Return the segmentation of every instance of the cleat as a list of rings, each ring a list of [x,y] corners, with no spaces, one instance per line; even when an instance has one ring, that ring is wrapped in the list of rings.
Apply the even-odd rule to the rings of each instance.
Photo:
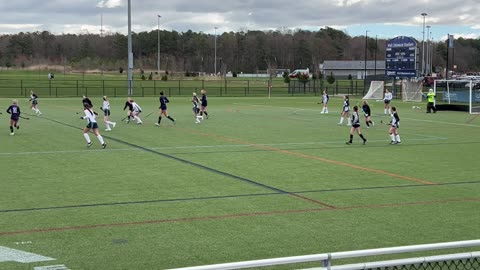
[[[16,127],[17,131],[20,127],[18,124]]]
[[[397,141],[396,144],[401,144],[401,142],[399,141]]]
[[[351,145],[352,143],[353,142],[348,142],[350,141],[346,142],[347,145]]]
[[[160,127],[160,124],[159,123],[155,123],[156,126],[159,127]]]
[[[88,142],[87,145],[87,147],[89,147],[94,143],[92,142]]]
[[[113,129],[114,127],[115,129],[116,123],[117,122],[112,122]]]
[[[391,141],[390,144],[392,144],[392,145],[397,143],[395,141]]]
[[[111,131],[111,129],[105,129],[105,131]]]
[[[174,119],[173,124],[176,125],[176,120],[175,121]]]
[[[367,141],[366,139],[364,140],[363,141],[363,145],[365,145]]]
[[[106,143],[103,143],[102,146],[103,149],[105,149],[107,145]]]
[[[12,133],[11,131],[10,135],[14,135],[13,131]]]
[[[342,125],[342,123],[338,123],[338,125]]]

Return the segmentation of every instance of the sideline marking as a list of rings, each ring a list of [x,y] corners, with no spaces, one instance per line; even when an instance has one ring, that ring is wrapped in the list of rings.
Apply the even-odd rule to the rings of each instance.
[[[185,222],[189,222],[211,220],[219,220],[236,218],[266,216],[291,214],[302,213],[308,213],[326,211],[347,211],[359,209],[372,209],[385,208],[400,207],[424,205],[433,205],[453,203],[460,203],[471,202],[480,203],[480,198],[463,198],[459,199],[439,200],[427,201],[407,202],[387,204],[355,205],[332,208],[328,207],[303,209],[281,211],[259,212],[232,214],[213,216],[202,216],[182,218],[137,221],[120,223],[100,224],[84,225],[65,227],[57,227],[38,229],[15,231],[0,232],[0,236],[5,235],[31,234],[36,233],[57,232],[70,231],[87,229],[106,228],[131,226],[138,225],[159,224],[164,223]]]
[[[36,254],[23,251],[15,249],[8,248],[3,246],[0,246],[0,262],[6,262],[11,261],[21,263],[28,263],[39,262],[56,260],[56,259]]]
[[[33,270],[71,270],[68,267],[62,264],[63,265],[56,265],[44,266],[34,267]]]

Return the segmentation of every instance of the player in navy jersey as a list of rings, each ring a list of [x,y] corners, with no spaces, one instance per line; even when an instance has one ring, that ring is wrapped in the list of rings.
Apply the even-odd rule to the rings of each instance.
[[[129,97],[128,96],[126,103],[125,101],[125,105],[123,109],[124,110],[128,108],[127,116],[126,119],[127,117],[126,123],[129,123],[131,118],[133,118],[133,114],[132,116],[133,110],[132,99]]]
[[[357,133],[363,141],[363,144],[366,144],[367,140],[362,134],[360,124],[360,118],[358,114],[358,106],[354,106],[352,116],[352,126],[350,130],[350,138],[348,142],[345,143],[349,145],[352,144],[353,138],[353,136],[356,130]]]
[[[199,123],[201,122],[200,119],[202,119],[202,116],[199,115],[200,110],[199,105],[199,100],[196,93],[194,92],[192,95],[192,100],[193,106],[192,110],[194,114],[195,122],[195,123]]]
[[[362,102],[362,111],[364,112],[365,120],[368,129],[369,126],[370,128],[370,123],[373,127],[374,125],[374,123],[371,119],[371,110],[369,105],[367,101],[365,100],[363,101]]]
[[[350,114],[349,99],[348,95],[345,95],[344,97],[343,106],[341,114],[341,118],[339,123],[337,124],[342,125],[345,117],[347,117],[347,126],[350,126],[351,124],[351,119],[349,118]]]
[[[87,119],[88,122],[86,126],[83,130],[83,135],[87,142],[87,147],[89,147],[93,144],[88,134],[88,133],[91,129],[101,144],[104,149],[107,146],[99,132],[95,114],[91,106],[87,103],[85,103],[84,108],[84,116],[80,117],[80,119]]]
[[[38,97],[34,92],[32,89],[29,101],[31,102],[31,108],[38,116],[42,115],[42,114],[38,108],[38,103],[37,99]]]
[[[398,133],[400,119],[396,110],[396,106],[391,108],[392,112],[391,116],[392,118],[390,124],[389,132],[391,141],[391,144],[397,144],[401,143],[400,135]]]
[[[11,105],[7,108],[6,112],[10,114],[10,135],[14,135],[14,127],[18,130],[20,127],[18,122],[20,117],[21,112],[20,111],[17,100],[13,100]]]
[[[159,100],[160,102],[158,122],[154,124],[157,126],[160,126],[162,115],[166,117],[172,121],[175,125],[175,119],[171,117],[168,115],[167,106],[166,104],[170,102],[166,96],[165,97],[163,92],[164,91],[160,92],[160,96]]]
[[[203,120],[203,115],[205,115],[208,120],[209,117],[207,112],[207,108],[208,104],[207,99],[206,90],[202,89],[201,92],[201,103],[200,114],[202,117]]]

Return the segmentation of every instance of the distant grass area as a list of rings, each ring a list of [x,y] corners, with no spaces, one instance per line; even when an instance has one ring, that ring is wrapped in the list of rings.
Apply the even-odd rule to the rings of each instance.
[[[26,99],[19,99],[23,113],[31,120],[21,120],[21,127],[14,136],[9,136],[8,117],[4,112],[11,98],[0,98],[0,171],[0,246],[52,257],[55,261],[27,263],[0,262],[0,269],[23,270],[39,266],[64,264],[70,269],[158,269],[349,250],[475,239],[480,235],[480,188],[478,158],[480,144],[476,136],[480,127],[480,118],[461,112],[424,113],[425,104],[391,101],[400,114],[402,145],[390,145],[387,123],[390,117],[383,115],[383,102],[371,102],[375,126],[367,129],[362,121],[363,133],[369,141],[364,146],[356,134],[353,145],[346,145],[350,128],[338,125],[341,99],[332,96],[329,114],[320,114],[319,97],[210,97],[208,110],[211,117],[200,124],[194,123],[189,96],[170,97],[168,112],[177,120],[176,125],[166,119],[156,128],[158,97],[135,97],[143,109],[143,125],[122,123],[124,98],[111,98],[112,120],[119,124],[110,132],[105,132],[101,114],[97,119],[108,148],[102,149],[94,136],[89,134],[95,144],[88,149],[81,130],[86,124],[77,114],[82,108],[80,98],[39,98],[39,107],[44,115],[40,117],[32,116]],[[298,264],[273,269],[299,269]],[[93,97],[94,107],[101,105],[100,97]],[[352,105],[359,105],[360,99],[352,99]],[[414,111],[412,104],[423,108]],[[301,266],[312,267],[319,264],[307,264]]]
[[[126,71],[122,74],[115,72],[101,74],[61,73],[56,72],[53,80],[47,79],[48,70],[32,71],[1,70],[0,75],[0,97],[27,97],[32,89],[45,97],[69,97],[80,96],[84,94],[91,96],[126,96],[128,85]],[[153,80],[148,80],[148,74],[145,74],[147,80],[142,80],[139,74],[135,74],[133,84],[135,96],[156,96],[160,91],[164,91],[167,95],[189,95],[193,92],[198,92],[202,89],[208,89],[211,96],[269,96],[269,82],[268,78],[259,77],[255,78],[242,78],[188,77],[170,76],[167,81],[161,81],[159,75],[155,75]],[[309,88],[303,93],[302,83],[296,83],[301,89],[297,92],[309,95],[321,95],[321,89],[328,90],[331,94],[338,89],[354,89],[363,93],[363,81],[338,80],[333,84],[328,84],[325,79],[322,83],[319,79],[315,83],[316,92]],[[284,82],[283,78],[274,78],[271,83],[270,95],[283,96],[291,95],[288,88],[288,84]]]

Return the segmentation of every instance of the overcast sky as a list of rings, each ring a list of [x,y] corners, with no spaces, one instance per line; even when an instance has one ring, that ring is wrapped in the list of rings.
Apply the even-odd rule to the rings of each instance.
[[[294,29],[298,28],[315,31],[326,26],[342,30],[352,36],[365,35],[368,30],[368,37],[391,38],[402,35],[414,37],[419,40],[423,39],[423,17],[420,13],[427,13],[425,25],[431,26],[430,31],[425,30],[425,40],[431,31],[433,40],[439,41],[446,38],[447,34],[453,34],[457,37],[480,38],[480,0],[312,0],[308,1],[282,0],[232,0],[132,0],[132,30],[138,32],[156,30],[158,21],[157,15],[161,15],[160,22],[160,29],[182,32],[189,30],[213,34],[216,30],[218,35],[225,31]],[[100,33],[101,25],[103,20],[103,29],[107,32],[127,33],[127,0],[17,0],[11,1],[1,0],[0,34],[41,31],[46,30],[55,34],[68,33]]]

